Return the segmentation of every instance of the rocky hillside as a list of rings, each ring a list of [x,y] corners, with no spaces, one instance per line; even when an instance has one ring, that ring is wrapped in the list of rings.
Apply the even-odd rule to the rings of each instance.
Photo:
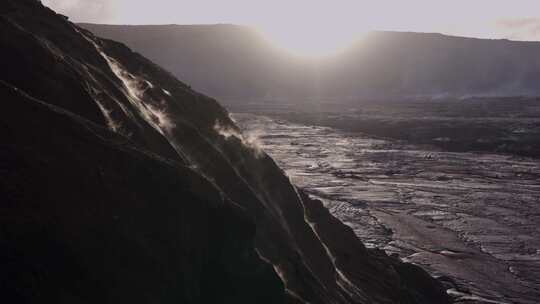
[[[315,99],[353,102],[363,98],[379,98],[428,97],[433,98],[475,96],[539,96],[540,66],[540,43],[454,37],[437,34],[386,32],[374,32],[361,39],[342,52],[326,58],[310,60],[292,56],[276,48],[259,33],[247,27],[230,25],[198,26],[165,25],[157,26],[135,26],[80,24],[100,36],[121,41],[170,71],[177,76],[188,81],[197,89],[230,102],[244,102],[269,99]]]
[[[312,200],[294,187],[276,164],[251,140],[241,134],[224,109],[214,100],[193,90],[153,63],[118,42],[98,38],[33,0],[4,0],[0,6],[0,95],[4,107],[0,115],[0,209],[0,233],[1,253],[0,296],[5,303],[352,303],[449,303],[443,286],[418,267],[404,263],[379,251],[366,249],[350,229],[331,216],[319,201]]]

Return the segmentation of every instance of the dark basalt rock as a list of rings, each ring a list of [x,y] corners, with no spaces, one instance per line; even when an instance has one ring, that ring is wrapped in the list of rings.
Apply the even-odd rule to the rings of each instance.
[[[136,148],[129,140],[75,115],[33,99],[2,82],[0,92],[4,110],[0,116],[1,162],[0,194],[2,198],[0,224],[1,263],[0,298],[7,303],[110,303],[119,302],[142,303],[156,302],[163,303],[284,303],[283,285],[271,267],[260,259],[254,250],[253,241],[255,226],[242,209],[227,199],[207,180],[183,165]]]
[[[34,0],[4,0],[0,10],[0,76],[3,111],[0,116],[1,148],[1,189],[0,242],[2,246],[2,297],[17,302],[93,303],[97,302],[268,303],[447,303],[448,299],[440,284],[415,266],[404,264],[383,254],[366,250],[350,229],[331,216],[320,204],[299,193],[271,158],[243,137],[226,112],[216,101],[192,90],[156,65],[119,43],[98,38],[72,24]]]

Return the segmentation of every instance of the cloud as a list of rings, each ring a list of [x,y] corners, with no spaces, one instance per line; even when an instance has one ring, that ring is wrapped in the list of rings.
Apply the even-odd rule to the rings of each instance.
[[[515,29],[516,28],[532,27],[540,25],[540,18],[532,17],[528,18],[523,18],[505,19],[501,19],[497,21],[497,25],[500,27],[505,28]]]
[[[69,16],[73,21],[80,22],[100,22],[105,20],[111,16],[113,9],[113,1],[103,0],[42,0],[42,3],[59,13]]]
[[[540,40],[540,18],[536,17],[530,17],[528,18],[521,18],[505,19],[501,19],[496,22],[497,27],[503,31],[506,38],[514,40]]]

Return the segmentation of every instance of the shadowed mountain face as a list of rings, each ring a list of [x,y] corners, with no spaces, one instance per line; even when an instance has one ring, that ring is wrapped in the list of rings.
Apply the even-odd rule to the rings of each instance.
[[[537,84],[540,80],[540,42],[516,42],[504,40],[488,40],[454,37],[434,34],[384,32],[373,32],[340,53],[321,59],[310,60],[291,56],[273,46],[258,33],[246,27],[230,25],[196,26],[165,25],[159,26],[133,26],[82,24],[80,25],[100,36],[121,41],[188,82],[196,89],[232,103],[266,99],[315,99],[353,102],[360,98],[448,97],[479,96],[503,96],[540,95],[540,90]]]
[[[2,301],[13,303],[147,303],[157,301],[161,303],[209,303],[223,301],[233,303],[280,303],[284,301],[283,286],[271,266],[261,261],[253,247],[255,226],[242,210],[219,192],[210,182],[192,170],[178,163],[138,149],[126,139],[69,112],[36,100],[3,82],[0,89],[5,111],[1,115],[2,149],[0,191],[2,199],[0,224],[2,228],[0,236],[2,268],[0,289]]]
[[[4,0],[0,6],[0,92],[3,108],[0,118],[0,209],[0,230],[1,256],[0,293],[3,301],[17,303],[217,303],[449,303],[443,286],[421,269],[375,250],[366,249],[350,229],[331,216],[319,201],[312,200],[294,187],[276,164],[256,144],[241,134],[224,109],[214,100],[193,90],[156,65],[117,42],[98,38],[33,0]]]

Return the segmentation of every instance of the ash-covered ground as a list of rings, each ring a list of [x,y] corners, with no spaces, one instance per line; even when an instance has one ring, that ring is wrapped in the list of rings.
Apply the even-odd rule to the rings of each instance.
[[[360,133],[347,132],[327,127],[300,124],[253,114],[235,114],[234,118],[245,131],[258,137],[264,150],[272,156],[298,186],[306,189],[310,194],[322,199],[334,215],[351,227],[366,245],[381,248],[406,260],[421,265],[447,284],[449,293],[453,295],[458,303],[538,303],[540,299],[540,159],[483,153],[446,152],[431,146],[408,144],[400,141],[376,138]]]

